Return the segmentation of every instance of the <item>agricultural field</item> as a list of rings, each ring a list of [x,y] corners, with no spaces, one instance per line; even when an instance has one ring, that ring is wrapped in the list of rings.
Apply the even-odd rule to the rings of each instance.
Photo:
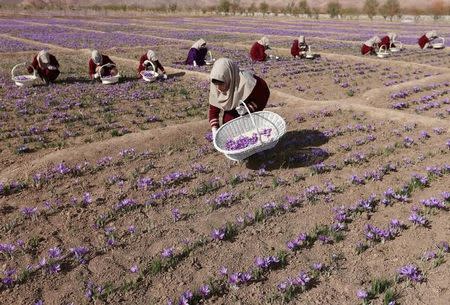
[[[331,304],[438,304],[449,304],[450,243],[450,46],[442,50],[420,50],[415,44],[417,37],[434,28],[440,35],[450,39],[450,24],[406,24],[386,22],[306,20],[239,17],[159,17],[146,20],[107,18],[5,18],[0,18],[0,166],[0,304]],[[191,44],[203,37],[215,58],[228,57],[267,81],[271,94],[267,109],[284,117],[288,130],[275,147],[235,163],[214,149],[207,119],[210,66],[190,67],[183,64]],[[17,63],[28,62],[43,47],[58,57],[62,71],[55,84],[18,88],[11,79],[11,70]],[[120,83],[108,86],[89,81],[87,62],[94,47],[116,62],[122,77]],[[396,32],[406,49],[387,58],[360,56],[360,43],[375,34],[381,36],[388,32]],[[155,50],[169,77],[151,84],[137,78],[138,60],[149,49]],[[279,60],[253,64],[248,56],[249,47],[263,35],[267,35]],[[320,56],[312,60],[290,58],[290,43],[301,34]]]

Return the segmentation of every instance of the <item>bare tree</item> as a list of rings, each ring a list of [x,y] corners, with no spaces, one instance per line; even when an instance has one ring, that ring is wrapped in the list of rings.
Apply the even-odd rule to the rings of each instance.
[[[375,15],[376,15],[379,4],[377,1],[378,0],[366,0],[364,4],[363,11],[366,15],[367,14],[370,19],[371,21]]]

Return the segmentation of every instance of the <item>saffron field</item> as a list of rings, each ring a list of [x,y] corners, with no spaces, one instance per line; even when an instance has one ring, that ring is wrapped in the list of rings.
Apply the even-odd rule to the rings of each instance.
[[[449,304],[450,181],[450,54],[448,50],[421,50],[415,45],[418,37],[435,28],[441,37],[450,38],[449,24],[407,24],[387,22],[311,20],[229,17],[225,18],[161,17],[142,20],[135,19],[5,18],[0,18],[0,115],[0,304]],[[275,148],[258,154],[241,163],[231,162],[213,148],[207,120],[210,66],[191,68],[182,63],[194,41],[203,37],[215,58],[228,57],[267,81],[272,92],[267,109],[282,115],[289,129]],[[11,80],[11,68],[18,63],[29,61],[43,47],[59,59],[61,74],[54,85],[19,88]],[[88,59],[94,47],[117,63],[122,79],[118,84],[107,86],[88,80]],[[374,34],[382,36],[395,31],[406,49],[387,58],[360,56],[360,44]],[[170,78],[150,84],[137,79],[138,59],[149,49],[155,50]],[[252,42],[267,34],[279,60],[253,64],[247,55]],[[290,58],[290,43],[301,34],[320,57],[313,60]]]

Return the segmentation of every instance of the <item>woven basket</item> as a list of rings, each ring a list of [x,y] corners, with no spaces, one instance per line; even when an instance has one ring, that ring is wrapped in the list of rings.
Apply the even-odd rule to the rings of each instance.
[[[438,37],[434,40],[439,39],[443,40],[441,41],[443,42],[438,42],[436,43],[437,42],[432,43],[432,47],[435,49],[441,49],[445,48],[445,39],[442,37]]]
[[[378,57],[381,58],[385,58],[389,56],[390,54],[391,53],[387,52],[387,49],[385,45],[381,45],[377,54]]]
[[[205,64],[208,65],[213,65],[215,61],[215,58],[213,58],[211,51],[208,51],[209,58],[205,60]]]
[[[267,111],[263,111],[252,113],[251,114],[244,102],[241,103],[249,114],[232,120],[226,123],[219,128],[214,139],[214,147],[220,152],[224,153],[227,158],[236,161],[240,161],[254,154],[274,147],[286,131],[286,123],[282,117],[275,113]],[[251,131],[256,131],[258,138],[258,142],[255,144],[239,150],[226,150],[226,142],[230,139],[234,139]],[[262,140],[261,133],[261,129],[271,128],[271,139]]]
[[[393,41],[390,43],[390,47],[389,50],[394,53],[396,52],[400,52],[403,48],[403,44],[399,41]],[[392,47],[392,45],[395,45],[395,47]]]
[[[102,84],[113,84],[118,82],[120,78],[120,74],[118,74],[114,76],[108,76],[102,77],[101,74],[102,69],[103,69],[106,67],[115,67],[115,65],[109,63],[102,66],[101,67],[99,72],[100,74],[100,78],[102,82]]]
[[[18,67],[22,66],[26,66],[26,63],[21,63],[14,66],[11,71],[11,77],[13,81],[14,81],[16,85],[22,87],[29,86],[33,85],[34,82],[37,78],[36,71],[33,67],[33,74],[31,75],[15,75],[15,72]]]
[[[143,80],[148,82],[152,82],[156,81],[159,75],[159,74],[153,71],[141,71],[140,74],[142,76]]]

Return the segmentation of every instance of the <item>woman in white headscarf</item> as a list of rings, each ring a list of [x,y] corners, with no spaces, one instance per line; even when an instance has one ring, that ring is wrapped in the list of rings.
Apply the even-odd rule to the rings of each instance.
[[[55,56],[49,53],[45,50],[41,50],[33,59],[32,63],[28,68],[28,73],[33,73],[34,69],[45,84],[49,84],[50,82],[54,82],[60,73],[59,68],[59,64]]]
[[[295,39],[291,47],[291,54],[294,58],[299,57],[301,57],[302,52],[307,52],[308,50],[308,46],[305,41],[305,36],[299,36],[299,39]]]
[[[430,31],[421,36],[418,40],[418,45],[419,43],[420,48],[425,49],[431,47],[431,46],[430,42],[438,37],[437,32],[433,30],[434,31]]]
[[[91,54],[91,57],[88,64],[89,64],[89,75],[91,79],[91,80],[102,77],[107,76],[114,76],[118,74],[118,72],[117,67],[116,67],[114,62],[106,55],[102,54],[97,50],[93,50]],[[102,68],[101,70],[102,65],[111,64],[111,66]]]
[[[209,121],[214,137],[219,126],[219,115],[221,110],[223,113],[222,124],[236,118],[245,113],[245,109],[239,105],[241,100],[245,103],[251,112],[260,111],[264,109],[267,104],[270,94],[269,88],[264,80],[248,71],[240,71],[238,65],[228,58],[220,58],[215,62],[211,71],[210,76],[209,113]]]
[[[371,55],[375,55],[377,50],[379,49],[378,45],[381,41],[381,39],[377,36],[373,36],[372,38],[368,40],[362,45],[361,50],[361,54],[364,55],[368,54]]]
[[[188,54],[187,58],[185,62],[186,65],[201,66],[205,65],[206,64],[205,60],[208,50],[206,46],[206,42],[204,39],[200,39],[194,43],[191,47]]]
[[[250,50],[250,56],[253,61],[264,61],[266,60],[268,56],[265,52],[266,50],[270,49],[269,43],[269,39],[265,36],[253,44]]]
[[[153,50],[148,50],[146,54],[144,54],[141,56],[139,65],[138,70],[138,77],[142,78],[141,71],[149,70],[153,70],[154,69],[156,73],[160,70],[163,74],[162,78],[167,79],[167,76],[164,68],[159,61],[156,54]]]

